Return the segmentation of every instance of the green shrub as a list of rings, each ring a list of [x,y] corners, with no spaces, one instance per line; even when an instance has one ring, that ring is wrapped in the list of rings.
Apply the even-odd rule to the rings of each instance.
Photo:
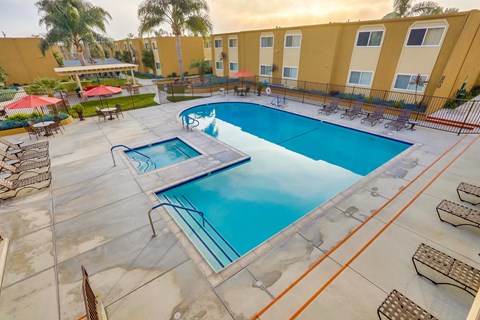
[[[469,93],[470,93],[471,96],[475,97],[479,95],[480,95],[480,85],[479,85],[472,87],[472,88]]]
[[[18,121],[28,120],[29,119],[33,117],[32,114],[21,113],[17,113],[10,116],[8,116],[7,120]]]
[[[458,105],[456,101],[452,99],[448,100],[447,101],[444,105],[443,108],[452,109],[454,109],[458,107]]]

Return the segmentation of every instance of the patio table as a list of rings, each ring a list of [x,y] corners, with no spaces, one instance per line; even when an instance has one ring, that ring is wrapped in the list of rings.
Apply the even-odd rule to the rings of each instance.
[[[108,113],[110,117],[109,116],[108,120],[113,120],[114,118],[113,119],[113,114],[116,110],[116,108],[105,108],[100,110],[103,111],[101,112]]]
[[[48,126],[54,123],[54,121],[45,121],[43,122],[39,122],[32,125],[35,128],[41,129],[45,131],[45,136],[49,136],[53,134],[52,133]]]

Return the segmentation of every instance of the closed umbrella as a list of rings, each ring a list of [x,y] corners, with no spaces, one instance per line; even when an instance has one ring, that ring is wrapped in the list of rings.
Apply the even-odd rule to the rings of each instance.
[[[99,85],[99,86],[93,88],[89,90],[84,92],[83,95],[88,97],[93,96],[97,96],[101,97],[102,96],[110,95],[122,92],[122,89],[118,87],[115,87],[103,85]],[[107,106],[108,108],[108,104],[106,101]]]

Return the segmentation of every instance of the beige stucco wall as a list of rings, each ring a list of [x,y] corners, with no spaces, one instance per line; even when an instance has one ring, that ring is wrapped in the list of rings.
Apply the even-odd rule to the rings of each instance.
[[[228,68],[227,64],[226,66],[226,61],[221,60],[221,53],[224,51],[223,48],[226,44],[224,42],[226,41],[221,37],[214,37],[212,43],[214,55],[214,59],[212,62],[214,69],[215,75],[220,77],[224,76],[225,72],[225,68]],[[216,40],[222,40],[222,46],[218,48],[215,48],[214,44]],[[216,66],[216,62],[218,61],[223,61],[223,69],[217,69]]]
[[[261,35],[258,37],[259,55],[259,64],[257,73],[260,74],[260,71],[261,65],[266,65],[271,66],[273,63],[273,56],[274,52],[275,42],[277,40],[272,32],[264,32],[259,34]],[[269,48],[262,48],[260,44],[262,35],[263,36],[268,37],[272,36],[273,38],[273,47]]]
[[[283,55],[282,70],[282,78],[283,76],[283,67],[293,67],[298,68],[300,64],[300,59],[303,39],[301,39],[300,47],[297,48],[285,47],[285,39],[287,35],[301,35],[302,37],[302,32],[299,30],[290,30],[286,32],[285,31],[284,40],[284,45],[283,49],[284,51]]]
[[[238,51],[238,38],[235,34],[235,36],[230,36],[228,37],[228,41],[231,39],[237,39],[237,47],[229,47],[229,43],[227,43],[228,49],[228,61],[229,63],[226,67],[224,64],[224,69],[228,70],[229,77],[230,75],[231,77],[233,73],[237,72],[237,70],[230,70],[230,62],[238,63],[238,71],[240,71],[240,67]]]

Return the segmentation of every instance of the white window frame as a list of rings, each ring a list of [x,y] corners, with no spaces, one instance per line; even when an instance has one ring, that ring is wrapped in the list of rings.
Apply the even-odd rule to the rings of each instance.
[[[221,48],[223,47],[223,43],[222,39],[214,39],[214,48]],[[220,43],[220,46],[217,47],[217,41],[221,42]]]
[[[410,78],[409,85],[413,77],[419,75],[417,74],[398,73],[397,73],[394,79],[394,81],[392,85],[392,89],[395,90],[403,91],[408,92],[415,92],[415,89],[409,90],[411,89],[408,89],[396,88],[395,85],[397,81],[398,76],[401,75],[406,76],[410,76]],[[426,85],[422,87],[420,87],[417,91],[417,93],[423,93],[426,87]],[[425,76],[426,77],[425,81],[428,81],[429,77],[428,75],[421,74],[421,76]]]
[[[414,27],[410,28],[407,36],[405,40],[405,47],[437,47],[442,45],[444,38],[446,34],[447,27],[439,25],[439,26],[418,27]],[[441,29],[439,28],[443,28],[443,32],[439,42],[437,45],[424,45],[425,37],[428,31],[428,29]],[[425,35],[422,41],[422,45],[408,45],[408,41],[412,30],[417,30],[420,29],[426,29]]]
[[[298,67],[288,66],[284,66],[282,72],[282,78],[285,79],[297,80],[298,78],[298,74],[299,70],[298,70],[299,68]],[[286,68],[295,69],[297,69],[297,76],[296,78],[288,77],[285,76],[285,70]]]
[[[155,63],[156,67],[156,70],[160,70],[161,68],[161,64],[158,62]]]
[[[234,37],[236,38],[229,38],[228,41],[228,47],[231,48],[237,48],[238,46],[238,38]],[[230,41],[232,40],[236,40],[236,46],[231,46],[230,43],[231,45]]]
[[[260,48],[273,48],[274,44],[274,36],[272,35],[268,36],[260,36]],[[262,46],[262,38],[272,38],[272,46]]]
[[[381,47],[383,44],[384,37],[385,33],[385,30],[379,29],[375,29],[377,30],[358,30],[357,35],[355,41],[355,47],[362,48],[366,48],[370,47],[375,48]],[[369,45],[370,40],[372,31],[373,32],[382,32],[382,37],[379,45]],[[361,46],[357,45],[359,36],[359,32],[360,34],[362,32],[369,32],[369,37],[366,46]]]
[[[156,42],[153,42],[151,43],[152,47],[153,50],[157,50]]]
[[[370,87],[371,87],[374,77],[374,73],[373,71],[361,70],[350,70],[348,76],[348,84],[353,86]],[[371,73],[372,75],[371,79],[370,84],[367,85],[358,83],[352,83],[350,82],[351,74],[352,72],[367,73]],[[361,75],[360,76],[361,78]]]
[[[271,69],[272,69],[272,65],[260,65],[259,75],[262,76],[266,76],[271,77],[273,72]],[[262,73],[262,66],[265,67],[270,67],[270,72],[271,73],[267,74]]]
[[[302,34],[286,34],[285,37],[284,42],[285,40],[284,47],[289,49],[292,48],[301,48],[302,38]],[[295,46],[287,47],[287,40],[286,42],[287,37],[291,37],[289,36],[296,37],[294,36],[298,36],[300,37],[299,46]],[[292,42],[293,44],[293,39]]]
[[[238,62],[229,62],[229,70],[232,71],[238,71]],[[236,64],[236,69],[232,69],[231,66],[232,64]]]
[[[216,61],[215,64],[215,69],[218,70],[223,70],[224,69],[224,65],[223,61]],[[217,65],[217,63],[221,63],[222,64],[222,68],[218,68]]]

